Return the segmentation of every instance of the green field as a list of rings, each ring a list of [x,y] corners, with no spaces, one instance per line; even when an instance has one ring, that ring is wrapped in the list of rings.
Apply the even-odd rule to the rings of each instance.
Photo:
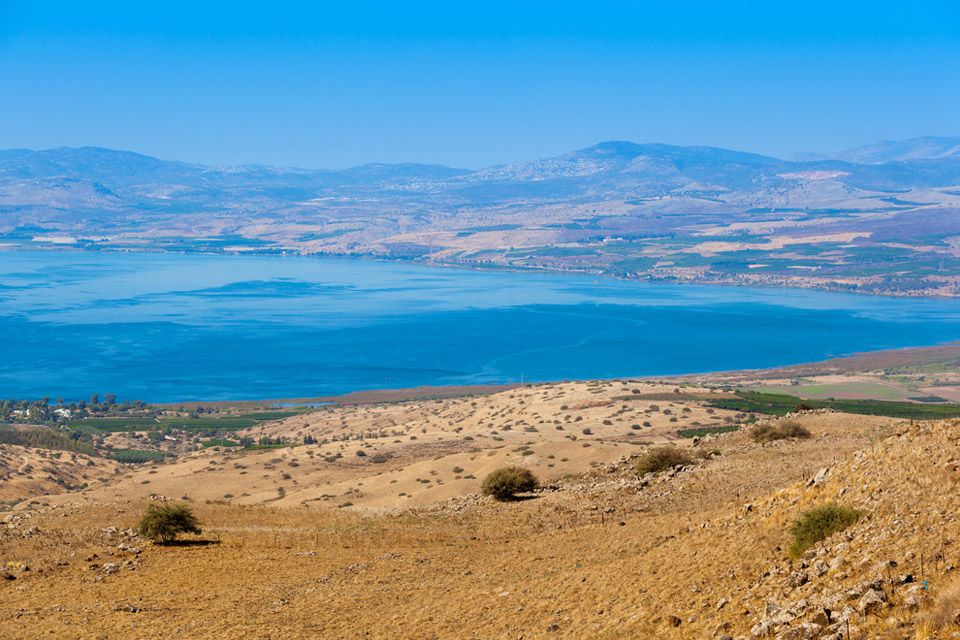
[[[885,416],[908,419],[940,419],[960,417],[960,404],[926,404],[873,400],[833,400],[800,399],[791,395],[744,391],[736,393],[737,398],[725,398],[712,400],[706,404],[711,407],[748,413],[757,413],[781,416],[793,411],[800,402],[812,408],[830,408],[847,413]]]
[[[231,447],[235,447],[240,446],[240,443],[229,439],[223,438],[225,439],[214,439],[208,440],[201,442],[202,446],[207,448],[216,446]]]
[[[677,435],[684,438],[702,437],[709,434],[725,433],[739,430],[739,425],[732,425],[728,426],[698,427],[677,430]]]
[[[67,426],[73,428],[90,429],[109,432],[116,431],[123,431],[131,429],[138,430],[146,430],[155,429],[160,426],[156,419],[151,417],[138,417],[124,418],[87,418],[67,421]]]
[[[250,418],[161,418],[160,421],[163,426],[190,431],[197,430],[201,431],[206,430],[234,430],[246,428],[256,425],[258,421]]]
[[[117,449],[110,453],[107,457],[122,463],[131,463],[136,464],[162,461],[165,454],[159,451],[136,450],[126,449]]]
[[[804,398],[823,399],[836,398],[846,396],[859,396],[863,399],[874,399],[888,401],[900,401],[908,399],[918,393],[907,388],[891,384],[876,383],[868,381],[852,381],[832,384],[804,384],[788,387],[756,387],[754,390],[764,393],[777,394],[785,394]]]

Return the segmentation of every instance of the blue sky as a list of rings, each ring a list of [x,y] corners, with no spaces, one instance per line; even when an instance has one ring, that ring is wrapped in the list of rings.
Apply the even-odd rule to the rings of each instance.
[[[367,162],[431,162],[472,168],[554,155],[609,139],[721,146],[770,154],[834,150],[877,141],[927,135],[960,135],[960,3],[956,2],[565,2],[231,2],[63,2],[0,0],[0,148],[92,145],[133,150],[163,158],[215,164],[255,163],[316,168],[341,168]]]

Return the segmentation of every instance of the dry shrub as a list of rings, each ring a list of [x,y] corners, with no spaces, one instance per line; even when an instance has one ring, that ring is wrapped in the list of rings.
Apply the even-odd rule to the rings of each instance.
[[[530,470],[522,467],[511,466],[497,469],[489,474],[482,483],[481,490],[484,495],[489,495],[499,501],[506,501],[514,499],[517,493],[535,491],[539,485],[537,478]]]
[[[960,579],[956,579],[937,592],[935,600],[932,606],[918,615],[916,620],[919,627],[927,633],[939,632],[946,628],[960,626]]]
[[[811,436],[810,432],[796,420],[788,419],[756,426],[750,431],[750,437],[756,442],[764,444],[778,440],[792,438],[805,439]]]
[[[673,467],[690,464],[695,460],[689,453],[671,445],[665,445],[651,449],[637,461],[636,468],[638,475],[642,476],[648,473],[656,473],[667,470]]]

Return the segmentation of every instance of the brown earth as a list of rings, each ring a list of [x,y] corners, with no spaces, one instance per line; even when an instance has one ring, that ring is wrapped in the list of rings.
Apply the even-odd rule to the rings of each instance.
[[[668,407],[706,413],[698,394],[673,394],[673,387],[620,382],[555,384],[512,390],[486,397],[323,410],[264,427],[265,432],[323,436],[396,429],[404,434],[394,437],[336,441],[348,461],[311,465],[309,447],[228,455],[202,451],[170,465],[146,466],[108,486],[44,497],[46,503],[8,513],[0,527],[0,638],[950,638],[960,537],[955,495],[960,469],[960,421],[920,424],[875,417],[813,412],[795,417],[812,437],[778,441],[762,447],[744,431],[682,442],[700,461],[671,471],[638,479],[633,462],[649,445],[627,445],[623,437],[638,409],[659,405],[649,439],[671,440]],[[152,490],[175,496],[188,486],[203,534],[177,546],[154,546],[130,534]],[[866,514],[850,528],[816,545],[796,562],[788,560],[789,526],[808,507],[834,500]],[[475,494],[483,472],[508,462],[533,468],[548,484],[528,499],[500,504]],[[270,491],[222,500],[224,487],[259,488],[264,470],[287,489],[285,497],[264,504]],[[378,464],[356,460],[356,447],[371,444],[395,454],[381,473]],[[566,429],[524,432],[520,421],[559,420]],[[556,434],[570,434],[565,416],[587,415],[578,425],[577,441]],[[459,449],[469,428],[479,452]],[[454,463],[477,479],[450,478]],[[532,438],[534,454],[522,457],[518,444]],[[393,495],[399,489],[415,491],[410,502]],[[589,423],[598,433],[585,438],[579,424]],[[335,508],[346,497],[365,507]],[[319,492],[339,492],[329,501],[313,499]],[[568,456],[566,470],[546,466]]]

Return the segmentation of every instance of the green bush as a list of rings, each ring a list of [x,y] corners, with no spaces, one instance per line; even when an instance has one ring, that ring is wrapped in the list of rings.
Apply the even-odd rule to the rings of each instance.
[[[138,533],[144,538],[160,544],[168,544],[174,541],[178,533],[189,533],[200,534],[201,530],[198,521],[189,506],[182,504],[161,503],[161,504],[149,504],[140,519],[137,526]]]
[[[790,526],[789,533],[795,538],[789,548],[788,553],[791,559],[795,560],[802,556],[813,545],[833,534],[842,531],[859,520],[866,512],[842,506],[834,502],[830,502],[812,508],[802,513],[800,517]]]
[[[781,420],[777,422],[760,425],[753,428],[750,433],[750,437],[755,441],[759,443],[764,444],[778,440],[792,438],[805,439],[811,436],[810,432],[796,420]]]
[[[673,467],[685,465],[692,463],[694,459],[690,454],[672,445],[664,445],[650,450],[646,453],[637,461],[636,468],[638,475],[642,476],[648,473],[656,473],[667,470]]]
[[[481,490],[484,495],[489,495],[499,501],[506,501],[514,499],[517,493],[535,491],[539,485],[537,478],[531,471],[522,467],[511,466],[498,469],[489,474],[482,483]]]

